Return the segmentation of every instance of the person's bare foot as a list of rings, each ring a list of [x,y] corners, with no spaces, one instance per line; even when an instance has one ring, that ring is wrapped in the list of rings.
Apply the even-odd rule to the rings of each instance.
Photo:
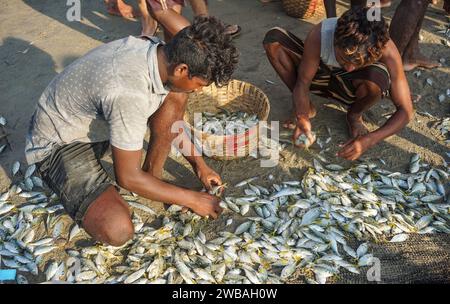
[[[413,70],[419,67],[420,66],[416,63],[408,62],[409,61],[404,61],[403,64],[403,68],[405,72],[408,72]]]
[[[357,115],[349,113],[347,113],[347,122],[349,130],[349,133],[352,138],[354,138],[365,135],[369,132],[363,121],[363,119],[361,115]]]
[[[404,63],[403,63],[405,72],[406,71],[410,71],[418,67],[426,68],[427,69],[431,69],[441,67],[441,64],[428,58],[421,54],[417,54],[414,58],[404,59]]]
[[[286,129],[294,130],[296,127],[295,118],[288,118],[290,119],[286,119],[282,124],[282,127]]]
[[[136,11],[135,13],[133,7],[123,2],[123,0],[104,0],[106,5],[107,5],[107,10],[109,14],[119,16],[126,18],[133,18],[138,16],[139,15]]]
[[[293,130],[296,128],[296,124],[295,121],[296,121],[295,117],[291,117],[283,122],[282,125],[283,128]],[[309,117],[310,119],[315,117],[317,112],[315,106],[311,103],[310,102],[310,106]]]

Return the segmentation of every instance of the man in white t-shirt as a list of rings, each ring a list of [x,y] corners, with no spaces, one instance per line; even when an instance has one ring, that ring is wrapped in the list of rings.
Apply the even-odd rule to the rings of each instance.
[[[214,82],[219,85],[229,81],[237,63],[237,51],[221,22],[212,17],[198,17],[192,25],[181,30],[167,45],[153,37],[145,38],[129,37],[100,46],[74,62],[52,81],[41,96],[32,119],[26,142],[26,157],[29,164],[36,163],[43,178],[49,187],[58,194],[68,214],[94,238],[98,241],[118,246],[132,238],[134,231],[128,206],[101,165],[100,158],[111,145],[116,182],[119,186],[148,199],[184,206],[202,216],[217,217],[221,211],[217,197],[171,185],[161,180],[163,168],[173,140],[178,134],[171,132],[172,125],[178,121],[182,121],[187,101],[187,93],[195,91]],[[185,156],[206,188],[221,184],[221,179],[204,161],[202,157],[188,151],[191,156]],[[142,167],[141,160],[144,137],[149,126],[151,130],[150,144]]]

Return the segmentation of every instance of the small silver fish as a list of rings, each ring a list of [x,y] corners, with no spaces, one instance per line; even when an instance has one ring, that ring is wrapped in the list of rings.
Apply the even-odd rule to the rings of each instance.
[[[407,240],[408,238],[408,234],[398,234],[394,236],[390,241],[391,242],[403,242]]]
[[[234,233],[235,235],[239,235],[245,233],[243,232],[247,232],[252,224],[252,223],[250,220],[239,225],[236,229]]]
[[[133,273],[129,275],[125,281],[123,282],[126,284],[130,284],[136,281],[142,277],[144,275],[146,271],[146,267],[144,267]]]
[[[132,206],[132,207],[147,213],[152,215],[156,215],[156,212],[152,209],[149,207],[139,203],[131,201],[127,201],[130,206]]]
[[[18,172],[20,168],[20,163],[17,161],[16,160],[13,164],[12,169],[12,176],[15,176]]]
[[[33,255],[37,257],[38,256],[49,253],[49,252],[53,251],[56,247],[57,246],[50,246],[45,245],[35,248],[35,250],[33,251]]]
[[[69,237],[68,241],[70,242],[75,236],[79,234],[80,230],[81,231],[79,226],[76,224],[74,224],[74,225],[70,231],[69,236]]]
[[[24,177],[26,179],[31,177],[35,171],[36,167],[36,166],[37,165],[33,164],[29,166],[26,171]]]

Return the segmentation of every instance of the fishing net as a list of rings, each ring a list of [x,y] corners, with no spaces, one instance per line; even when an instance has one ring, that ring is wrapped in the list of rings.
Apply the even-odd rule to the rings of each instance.
[[[357,275],[344,271],[338,276],[337,283],[349,284],[360,284],[379,283],[383,284],[396,283],[402,284],[425,283],[450,283],[450,235],[446,234],[432,234],[426,235],[414,234],[410,234],[407,241],[400,243],[381,243],[377,244],[371,243],[369,251],[373,253],[380,261],[380,275],[381,281],[368,281],[367,276],[367,272],[371,267],[364,268],[359,275]]]

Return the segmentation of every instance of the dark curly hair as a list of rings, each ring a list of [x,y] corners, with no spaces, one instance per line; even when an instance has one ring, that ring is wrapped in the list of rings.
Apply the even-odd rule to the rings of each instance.
[[[238,52],[236,48],[232,43],[231,35],[225,34],[225,26],[220,20],[214,17],[196,17],[192,25],[185,28],[176,34],[170,42],[164,48],[166,57],[171,65],[186,64],[189,69],[189,77],[197,76],[219,86],[226,84],[229,82],[238,62]]]
[[[383,16],[379,21],[372,21],[368,20],[368,12],[369,8],[358,6],[347,11],[338,19],[336,31],[335,32],[334,45],[344,51],[344,59],[358,66],[362,66],[374,63],[382,57],[382,51],[389,39],[388,26]]]

